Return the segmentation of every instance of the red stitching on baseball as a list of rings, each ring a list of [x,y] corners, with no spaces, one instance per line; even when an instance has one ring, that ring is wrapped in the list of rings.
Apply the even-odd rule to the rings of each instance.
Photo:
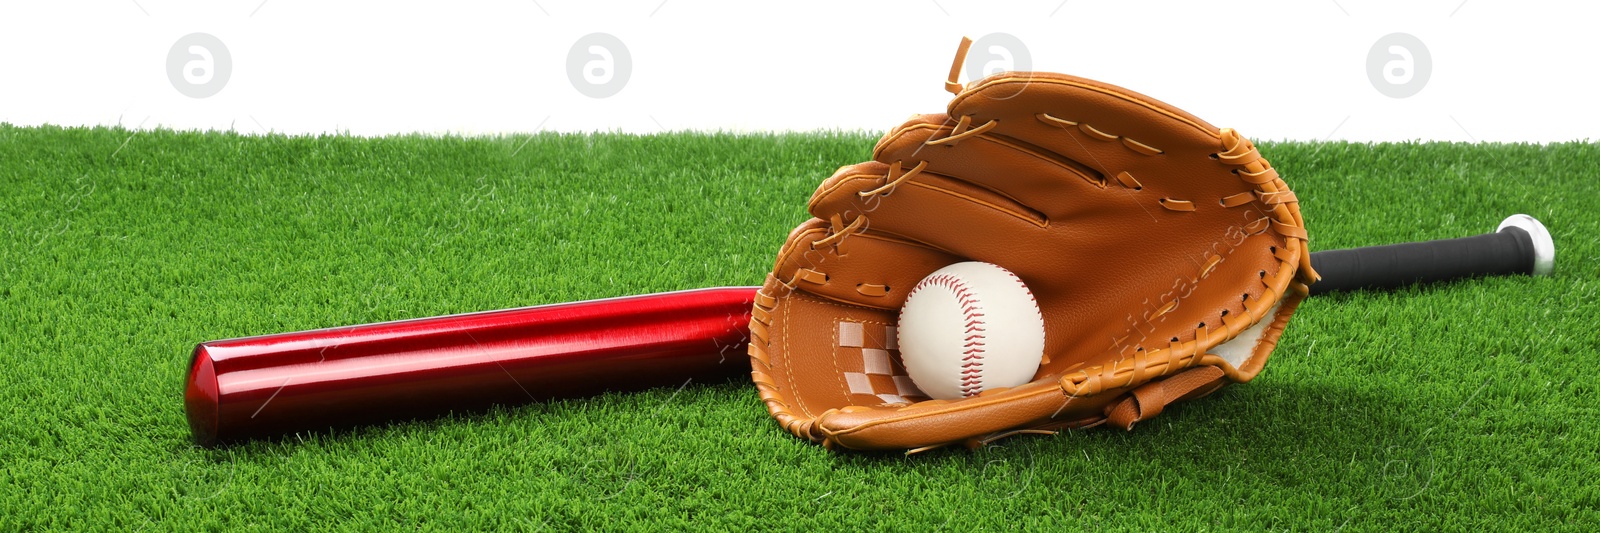
[[[947,274],[939,274],[924,279],[908,293],[908,300],[926,286],[935,286],[944,288],[956,297],[962,309],[967,334],[963,352],[963,362],[961,370],[961,392],[964,397],[976,396],[982,389],[982,368],[985,352],[985,337],[986,329],[982,309],[972,290],[958,277]],[[1033,295],[1029,292],[1030,300]]]
[[[1017,284],[1023,288],[1030,301],[1037,304],[1035,297],[1028,287],[1026,283],[1022,282],[1018,276],[1006,269],[1006,274],[1012,279],[1017,282]]]

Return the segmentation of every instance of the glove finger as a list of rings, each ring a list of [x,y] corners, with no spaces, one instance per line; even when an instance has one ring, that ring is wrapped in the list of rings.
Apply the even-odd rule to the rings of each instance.
[[[862,217],[861,232],[888,234],[908,239],[964,259],[1006,264],[1044,265],[1055,263],[1049,259],[1054,252],[1037,240],[1046,224],[1044,215],[1002,195],[964,181],[923,171],[901,169],[902,176],[893,176],[892,165],[866,163],[842,168],[817,191],[809,207],[817,218],[837,218],[849,222]],[[984,228],[984,238],[972,238],[972,228]],[[888,168],[884,174],[873,173]],[[1020,276],[1027,272],[1013,270]]]
[[[1080,162],[1018,140],[999,135],[979,134],[953,142],[945,142],[959,126],[958,122],[941,115],[926,115],[914,118],[889,133],[876,146],[874,158],[883,162],[902,161],[902,165],[926,161],[926,171],[960,179],[997,192],[1043,214],[1047,219],[1065,219],[1086,214],[1088,210],[1103,209],[1109,206],[1133,208],[1138,200],[1131,189],[1117,188],[1112,196],[1105,195],[1108,179],[1102,172]]]
[[[967,136],[999,139],[1019,146],[1031,156],[1075,162],[1104,185],[1142,191],[1144,197],[1181,199],[1194,202],[1217,201],[1219,181],[1244,192],[1253,188],[1229,174],[1234,168],[1211,156],[1219,151],[1220,130],[1206,122],[1152,98],[1116,86],[1058,73],[1028,73],[1014,76],[997,76],[982,80],[950,102],[950,116],[968,122]],[[1005,190],[1024,203],[1034,204],[1033,188],[1004,189],[1005,185],[984,183]],[[965,139],[957,138],[954,142],[965,145]]]
[[[846,228],[834,228],[826,221],[814,219],[796,228],[780,252],[773,271],[777,279],[789,288],[815,294],[831,300],[865,307],[898,311],[910,289],[931,271],[961,260],[942,251],[884,234],[854,232],[846,237],[831,238]],[[881,258],[895,257],[895,268],[884,268]]]
[[[807,208],[812,215],[820,219],[827,220],[836,215],[840,216],[847,222],[852,220],[858,215],[876,207],[881,199],[868,196],[843,194],[841,187],[848,182],[854,191],[861,191],[870,189],[863,180],[879,180],[878,185],[882,185],[890,170],[890,165],[872,161],[840,167],[835,173],[821,183],[810,199]]]

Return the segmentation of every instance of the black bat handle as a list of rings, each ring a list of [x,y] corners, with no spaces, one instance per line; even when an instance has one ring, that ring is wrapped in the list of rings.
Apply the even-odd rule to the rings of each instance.
[[[1393,289],[1416,283],[1430,283],[1479,276],[1524,274],[1547,275],[1553,271],[1554,245],[1548,230],[1532,216],[1518,214],[1508,218],[1493,233],[1461,238],[1317,252],[1311,254],[1312,266],[1323,278],[1309,287],[1312,294],[1361,289]]]

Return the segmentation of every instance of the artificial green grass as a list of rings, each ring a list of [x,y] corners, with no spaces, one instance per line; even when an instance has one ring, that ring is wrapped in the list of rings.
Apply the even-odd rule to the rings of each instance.
[[[1262,149],[1298,191],[1316,249],[1465,236],[1489,231],[1505,215],[1526,211],[1551,227],[1559,250],[1555,277],[1485,279],[1385,293],[1332,295],[1306,301],[1259,379],[1175,408],[1129,432],[1094,429],[914,455],[835,453],[790,437],[771,422],[749,384],[734,382],[542,403],[482,414],[300,436],[210,451],[190,445],[179,388],[192,345],[212,339],[699,287],[757,284],[818,181],[869,154],[873,135],[545,135],[486,138],[249,136],[0,126],[0,530],[321,529],[537,530],[612,529],[991,531],[1025,527],[1074,530],[1595,530],[1600,524],[1600,406],[1594,373],[1600,325],[1600,145],[1264,143]]]

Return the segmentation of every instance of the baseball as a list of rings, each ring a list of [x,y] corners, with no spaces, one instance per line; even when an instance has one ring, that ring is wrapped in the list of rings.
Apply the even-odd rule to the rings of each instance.
[[[1041,364],[1045,334],[1041,313],[1032,293],[1018,277],[1004,268],[985,262],[963,262],[944,267],[925,277],[911,290],[901,311],[897,334],[897,340],[905,368],[913,382],[928,396],[935,399],[955,399],[974,396],[985,390],[1023,385],[1031,380]]]

